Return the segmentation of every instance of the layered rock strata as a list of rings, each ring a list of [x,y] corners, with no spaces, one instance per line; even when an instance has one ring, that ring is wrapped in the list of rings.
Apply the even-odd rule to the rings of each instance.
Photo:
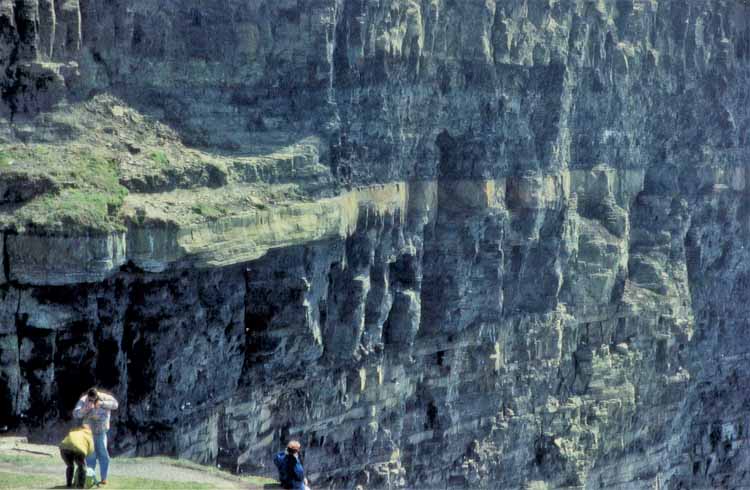
[[[41,439],[63,425],[79,392],[94,382],[113,390],[122,403],[112,436],[115,451],[127,454],[170,453],[241,472],[273,474],[269,455],[290,437],[301,439],[314,485],[341,488],[743,488],[749,486],[747,361],[748,206],[750,10],[743,1],[385,1],[74,1],[0,0],[2,145],[56,144],[65,149],[90,134],[131,155],[115,161],[120,183],[129,193],[111,214],[114,231],[24,223],[24,208],[73,184],[37,173],[0,180],[3,232],[0,295],[0,414],[14,426],[24,425]],[[159,144],[197,148],[209,165],[169,162],[169,169],[135,168],[131,157],[142,152],[122,126],[86,124],[59,115],[100,100],[102,91],[122,101],[110,116],[140,126],[148,118],[172,127]],[[278,133],[297,140],[283,156],[271,141]]]

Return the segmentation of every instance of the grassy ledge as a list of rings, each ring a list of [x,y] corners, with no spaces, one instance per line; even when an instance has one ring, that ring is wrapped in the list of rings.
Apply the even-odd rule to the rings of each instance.
[[[0,151],[0,164],[19,172],[31,173],[45,171],[59,186],[59,192],[43,194],[25,203],[14,211],[13,215],[4,219],[6,226],[27,227],[53,232],[111,232],[125,229],[118,214],[129,191],[119,183],[118,162],[111,156],[90,148],[73,147],[57,148],[46,145],[34,145],[29,147],[7,149]]]

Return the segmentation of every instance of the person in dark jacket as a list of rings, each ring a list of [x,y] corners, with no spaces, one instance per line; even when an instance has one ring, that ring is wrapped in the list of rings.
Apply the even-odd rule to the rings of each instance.
[[[289,441],[286,451],[282,451],[276,454],[274,461],[279,473],[279,480],[283,488],[297,490],[310,490],[307,484],[307,480],[304,475],[304,469],[300,461],[300,453],[301,446],[298,441]]]

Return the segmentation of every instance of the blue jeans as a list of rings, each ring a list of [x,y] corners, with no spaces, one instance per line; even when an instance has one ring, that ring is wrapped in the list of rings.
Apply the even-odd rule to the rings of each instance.
[[[94,433],[93,435],[95,450],[91,455],[86,458],[86,462],[87,466],[96,469],[96,464],[98,459],[100,466],[101,481],[107,479],[108,470],[110,459],[107,448],[107,432],[103,432],[101,433]]]

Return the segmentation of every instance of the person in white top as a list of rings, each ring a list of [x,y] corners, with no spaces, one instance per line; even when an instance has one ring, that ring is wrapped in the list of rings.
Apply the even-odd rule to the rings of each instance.
[[[73,412],[75,418],[83,419],[83,423],[90,425],[93,435],[95,449],[94,453],[87,457],[86,462],[89,467],[96,469],[97,459],[100,464],[101,484],[106,485],[110,459],[107,447],[107,437],[110,426],[110,414],[112,410],[117,410],[119,405],[116,399],[111,394],[95,388],[91,388],[80,398]]]

